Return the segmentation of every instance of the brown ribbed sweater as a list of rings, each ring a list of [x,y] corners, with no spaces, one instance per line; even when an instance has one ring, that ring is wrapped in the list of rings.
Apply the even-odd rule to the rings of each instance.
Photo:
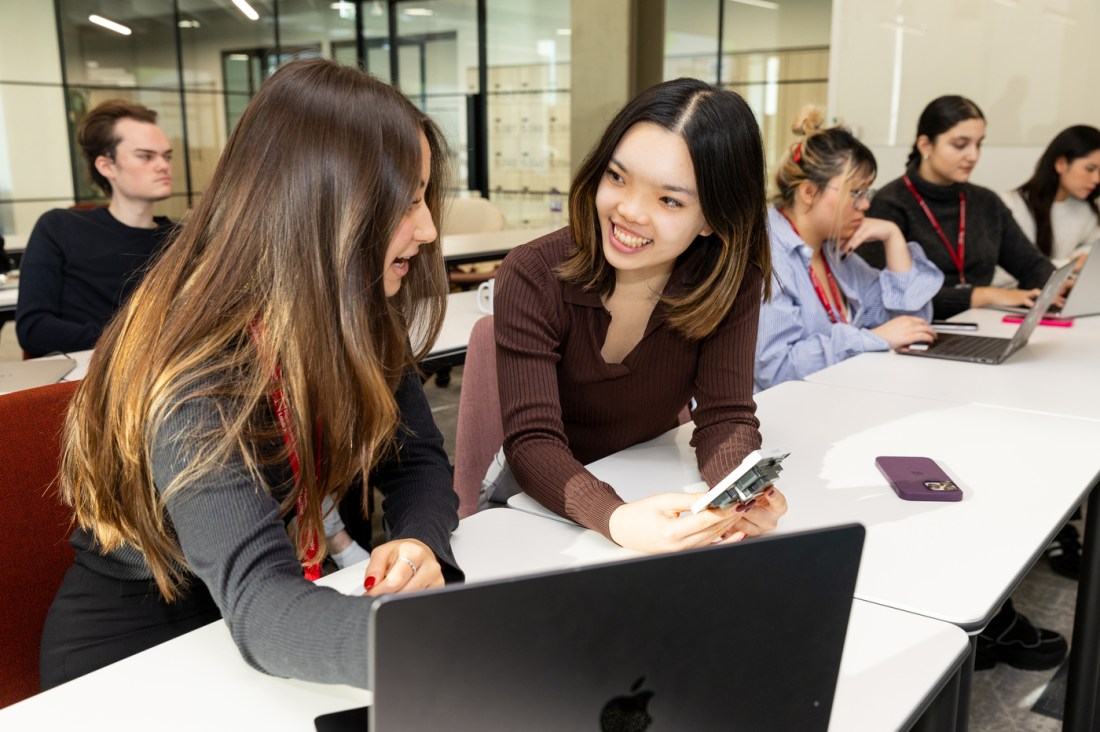
[[[566,228],[513,250],[502,264],[495,286],[494,315],[505,455],[520,487],[549,509],[609,537],[609,516],[623,502],[611,486],[594,478],[582,465],[660,435],[677,424],[677,415],[693,396],[698,402],[692,441],[703,478],[712,486],[740,463],[744,456],[760,445],[752,378],[762,280],[758,271],[751,268],[729,312],[715,332],[701,341],[689,341],[665,324],[666,309],[658,303],[641,340],[621,364],[607,364],[600,353],[611,320],[598,295],[561,282],[553,271],[575,247]],[[689,275],[698,248],[693,247],[679,259],[664,294],[677,294],[690,288]]]

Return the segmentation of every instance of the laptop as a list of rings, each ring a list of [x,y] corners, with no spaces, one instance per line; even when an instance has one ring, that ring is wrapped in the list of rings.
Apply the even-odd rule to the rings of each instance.
[[[43,386],[58,382],[76,367],[76,361],[67,357],[61,358],[47,358],[8,362],[0,362],[0,393],[6,393]]]
[[[1048,316],[1056,316],[1060,318],[1069,318],[1100,314],[1100,256],[1094,257],[1090,254],[1081,270],[1078,274],[1075,282],[1067,294],[1065,303],[1063,307],[1052,306],[1045,311]],[[1027,314],[1032,309],[1028,308],[1014,308],[1004,307],[999,309],[1020,314]],[[1100,240],[1093,244],[1093,251],[1100,251]]]
[[[934,343],[915,345],[897,350],[899,354],[990,364],[1000,364],[1025,345],[1041,319],[1059,292],[1062,285],[1072,272],[1074,264],[1068,263],[1053,273],[1012,338],[1002,338],[952,333],[939,333]]]
[[[861,525],[768,536],[741,543],[481,583],[454,586],[431,592],[383,597],[372,606],[370,677],[373,685],[373,705],[316,718],[317,732],[409,732],[417,730],[645,730],[651,722],[654,730],[827,730],[865,533]]]

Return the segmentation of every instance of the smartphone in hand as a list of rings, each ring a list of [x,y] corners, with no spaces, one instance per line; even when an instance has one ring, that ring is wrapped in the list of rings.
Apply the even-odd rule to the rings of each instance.
[[[880,456],[875,459],[876,466],[887,480],[900,499],[915,501],[961,501],[963,496],[962,491],[957,485],[935,461],[926,457]]]

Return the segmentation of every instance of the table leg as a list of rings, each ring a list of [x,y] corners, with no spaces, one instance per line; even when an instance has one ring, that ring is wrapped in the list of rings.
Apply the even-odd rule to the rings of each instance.
[[[970,651],[959,670],[959,686],[956,722],[954,729],[958,732],[966,732],[968,728],[972,685],[977,645],[977,634],[969,636]]]
[[[956,729],[959,692],[961,683],[962,666],[952,676],[913,726],[910,728],[910,732],[952,732]],[[964,665],[969,661],[964,659]]]
[[[1093,529],[1100,520],[1100,493],[1095,484],[1088,498],[1082,565],[1080,574],[1069,665],[1064,713],[1064,732],[1092,732],[1097,701],[1096,697],[1100,680],[1100,579],[1096,576],[1100,568],[1100,539]]]

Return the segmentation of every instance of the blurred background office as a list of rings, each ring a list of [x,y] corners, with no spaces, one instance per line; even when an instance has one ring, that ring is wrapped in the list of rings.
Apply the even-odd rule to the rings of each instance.
[[[1100,22],[1100,4],[1086,0],[537,0],[56,0],[0,0],[0,222],[9,250],[20,250],[39,215],[51,208],[96,201],[72,138],[83,113],[105,98],[123,97],[160,111],[160,122],[177,152],[175,193],[156,212],[177,219],[200,197],[227,136],[250,96],[279,63],[292,56],[317,55],[360,64],[398,86],[444,127],[454,148],[461,192],[491,198],[512,228],[547,225],[576,165],[614,110],[641,88],[675,76],[692,75],[735,89],[747,98],[762,126],[769,161],[776,160],[791,138],[787,126],[802,104],[825,105],[830,118],[847,122],[876,153],[884,180],[900,173],[920,109],[940,93],[961,93],[980,103],[989,121],[984,158],[974,181],[1001,191],[1025,181],[1044,144],[1063,126],[1100,121],[1100,97],[1083,92],[1092,85],[1091,50]]]

